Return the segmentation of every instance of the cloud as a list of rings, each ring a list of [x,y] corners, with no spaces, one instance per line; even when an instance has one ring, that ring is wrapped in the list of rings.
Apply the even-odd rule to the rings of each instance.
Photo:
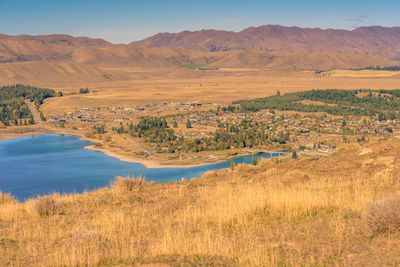
[[[359,23],[363,23],[368,17],[367,15],[361,15],[361,16],[353,18],[347,19],[347,21],[352,22],[352,28],[356,28],[359,27]]]
[[[361,16],[349,19],[347,20],[353,22],[357,22],[361,23],[365,21],[365,20],[369,17],[365,15],[361,15]]]

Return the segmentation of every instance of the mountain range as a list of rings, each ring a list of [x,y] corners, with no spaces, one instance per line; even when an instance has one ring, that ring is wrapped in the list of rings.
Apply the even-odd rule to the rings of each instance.
[[[376,26],[359,28],[351,31],[343,30],[327,30],[267,25],[259,27],[252,27],[239,32],[234,32],[211,30],[205,30],[192,32],[186,31],[179,33],[161,33],[143,40],[125,44],[113,44],[104,40],[85,37],[73,37],[69,35],[59,34],[34,36],[24,35],[13,36],[0,34],[0,63],[20,63],[17,68],[12,65],[1,68],[11,77],[17,77],[20,73],[12,73],[11,70],[15,69],[21,72],[32,62],[36,64],[34,68],[29,65],[29,72],[39,68],[40,62],[45,63],[45,69],[55,66],[64,69],[73,69],[81,71],[86,70],[96,72],[97,77],[104,76],[97,67],[108,66],[180,66],[186,64],[199,64],[219,67],[254,68],[261,68],[279,70],[322,70],[352,68],[359,68],[374,65],[399,65],[400,55],[400,27],[391,28]]]
[[[140,41],[129,43],[133,46],[141,46],[146,45],[158,47],[163,47],[193,49],[212,52],[217,51],[224,51],[254,49],[277,52],[336,52],[372,55],[393,60],[400,60],[400,27],[385,27],[379,26],[361,27],[354,30],[344,30],[311,28],[289,27],[277,25],[266,25],[258,27],[251,27],[239,32],[213,30],[189,31],[185,31],[178,33],[160,33]]]

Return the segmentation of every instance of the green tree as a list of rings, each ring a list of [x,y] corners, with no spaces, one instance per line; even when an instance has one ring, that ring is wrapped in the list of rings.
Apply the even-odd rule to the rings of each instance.
[[[177,122],[178,121],[174,120],[173,125],[174,128],[177,128],[178,126]]]
[[[297,159],[298,157],[296,152],[295,149],[292,153],[292,157],[293,159]]]
[[[41,111],[40,114],[40,118],[42,121],[46,121],[46,119],[43,113]]]
[[[235,167],[235,164],[233,159],[231,159],[231,167],[230,165],[231,171],[234,171]]]
[[[186,123],[186,128],[192,128],[191,121],[188,119]]]
[[[88,88],[80,88],[80,89],[79,93],[82,94],[88,94],[90,92]]]
[[[99,134],[104,134],[105,132],[105,124],[102,124],[98,126],[94,126],[94,128],[97,132]]]

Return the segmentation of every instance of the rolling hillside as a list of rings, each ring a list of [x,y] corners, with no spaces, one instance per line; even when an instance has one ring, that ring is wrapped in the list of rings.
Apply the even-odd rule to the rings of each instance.
[[[70,86],[82,86],[88,82],[106,82],[116,80],[125,80],[125,75],[120,73],[105,71],[95,66],[84,64],[61,62],[19,62],[17,63],[6,63],[0,64],[0,84],[15,84],[19,83],[26,84],[34,84],[51,83],[53,82],[70,84]]]
[[[210,64],[214,66],[227,67],[265,68],[276,70],[328,70],[337,69],[360,68],[364,66],[381,65],[395,65],[400,63],[373,56],[360,55],[347,53],[327,52],[299,52],[289,53],[269,52],[252,49],[253,50],[236,51],[224,52],[224,56],[220,59]]]
[[[79,47],[90,47],[107,46],[111,44],[101,39],[95,39],[84,37],[74,37],[67,35],[53,34],[55,35],[41,35],[37,36],[21,35],[16,36],[0,35],[0,63],[9,62],[34,61],[36,60],[41,61],[61,61],[70,60],[72,51]]]

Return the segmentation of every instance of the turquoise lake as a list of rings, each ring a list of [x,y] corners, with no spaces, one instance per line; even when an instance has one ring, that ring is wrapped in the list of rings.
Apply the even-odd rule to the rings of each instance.
[[[116,176],[137,176],[141,175],[145,176],[147,181],[153,181],[160,183],[179,181],[183,176],[187,179],[200,176],[207,171],[231,167],[229,161],[195,167],[179,168],[146,168],[143,164],[125,162],[96,151],[84,149],[84,147],[93,144],[76,136],[52,134],[45,134],[29,137],[18,138],[0,142],[0,190],[11,194],[20,201],[33,197],[54,192],[64,193],[81,192],[107,186],[111,183]],[[234,159],[235,163],[252,163],[254,159],[268,158],[282,155],[282,153],[258,153],[260,154],[238,157]]]

